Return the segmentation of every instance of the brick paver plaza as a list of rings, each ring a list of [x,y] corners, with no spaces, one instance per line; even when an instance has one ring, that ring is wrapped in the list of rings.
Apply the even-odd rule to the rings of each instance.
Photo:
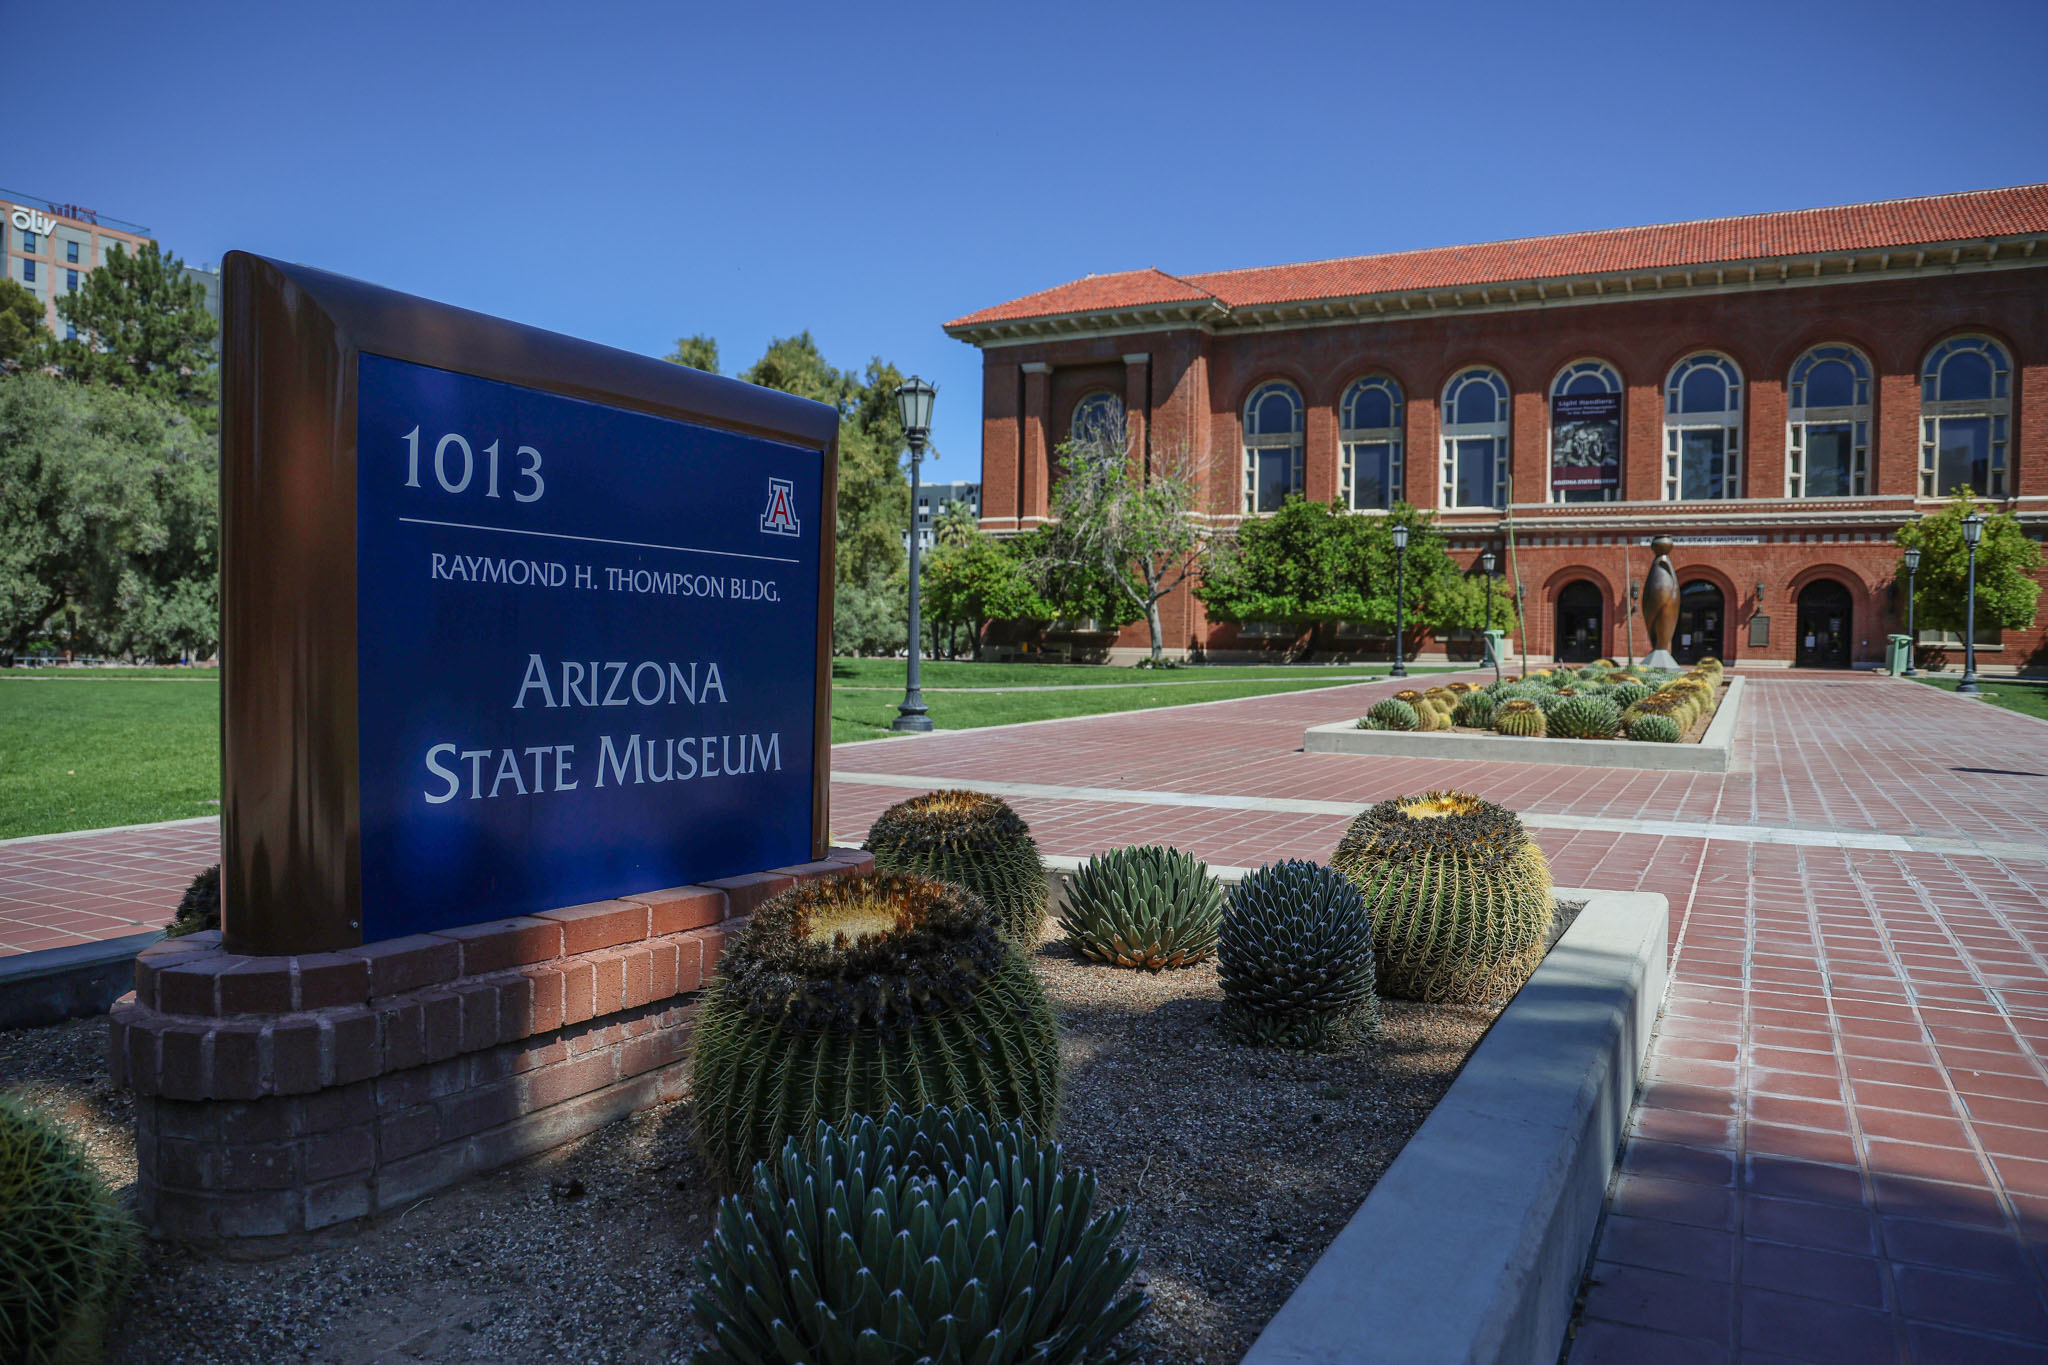
[[[1302,754],[1304,726],[1361,714],[1391,683],[864,744],[836,750],[833,819],[841,842],[857,841],[882,807],[929,786],[970,785],[1007,795],[1050,853],[1085,854],[1129,842],[1172,842],[1218,864],[1249,865],[1284,857],[1326,858],[1361,803],[1455,785],[1520,810],[1564,885],[1662,892],[1672,903],[1672,985],[1603,1231],[1571,1362],[2048,1362],[2048,725],[1915,684],[1846,674],[1752,674],[1737,740],[1740,770],[1723,776]],[[213,858],[214,826],[199,824],[0,844],[0,953],[110,936],[163,922],[185,879]]]

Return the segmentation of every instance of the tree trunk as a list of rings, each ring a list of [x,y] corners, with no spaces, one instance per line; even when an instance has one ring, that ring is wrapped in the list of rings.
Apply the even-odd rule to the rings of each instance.
[[[1163,629],[1158,604],[1158,599],[1154,598],[1147,603],[1146,611],[1150,637],[1152,659],[1156,662],[1163,660]]]

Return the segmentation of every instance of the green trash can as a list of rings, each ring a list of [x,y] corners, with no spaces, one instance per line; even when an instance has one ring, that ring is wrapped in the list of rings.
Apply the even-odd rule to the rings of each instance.
[[[1887,668],[1892,676],[1901,676],[1911,664],[1911,637],[1905,634],[1894,633],[1888,635]]]
[[[1485,639],[1485,654],[1481,665],[1498,669],[1504,656],[1503,643],[1507,632],[1497,629],[1491,629],[1483,632]]]

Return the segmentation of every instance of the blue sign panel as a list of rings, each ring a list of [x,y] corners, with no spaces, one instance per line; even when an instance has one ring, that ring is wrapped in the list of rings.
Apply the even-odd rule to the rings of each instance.
[[[803,862],[810,858],[817,667],[823,452],[367,354],[358,373],[358,619],[362,936],[374,940]]]

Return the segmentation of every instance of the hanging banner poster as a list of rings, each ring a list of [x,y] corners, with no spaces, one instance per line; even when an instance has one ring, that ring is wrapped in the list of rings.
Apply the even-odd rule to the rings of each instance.
[[[1556,490],[1617,489],[1621,482],[1621,394],[1615,393],[1554,395],[1552,401],[1552,483]]]

